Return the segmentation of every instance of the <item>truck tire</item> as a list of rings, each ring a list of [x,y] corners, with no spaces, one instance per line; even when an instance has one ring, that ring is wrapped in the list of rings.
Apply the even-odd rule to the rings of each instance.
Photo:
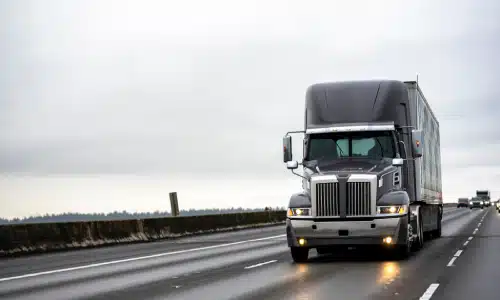
[[[308,248],[295,247],[291,247],[290,249],[292,258],[293,259],[295,263],[300,263],[305,262],[308,260],[309,250]]]
[[[418,237],[416,242],[415,240],[413,244],[412,245],[412,249],[413,251],[417,251],[421,249],[423,247],[424,243],[424,234],[422,221],[422,217],[420,213],[418,215],[418,219],[417,224],[418,222],[417,233]]]
[[[437,225],[437,229],[433,230],[432,234],[434,238],[440,238],[442,235],[442,221],[441,212],[439,212],[438,215]]]
[[[406,240],[406,243],[403,245],[396,245],[398,246],[394,249],[396,253],[396,259],[399,260],[406,260],[410,255],[412,250],[412,246],[413,246],[410,239],[410,235],[412,235],[411,229],[409,228],[408,228]]]
[[[410,247],[403,245],[399,245],[398,247],[393,250],[396,250],[396,260],[405,260],[410,256],[411,252],[411,245]]]

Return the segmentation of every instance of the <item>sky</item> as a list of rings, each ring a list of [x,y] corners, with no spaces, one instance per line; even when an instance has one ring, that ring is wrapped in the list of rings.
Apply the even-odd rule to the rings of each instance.
[[[288,130],[302,130],[305,89],[313,83],[340,80],[379,79],[415,80],[418,73],[420,86],[440,123],[442,152],[443,196],[446,202],[473,195],[476,189],[491,189],[493,198],[500,198],[500,157],[500,134],[497,117],[500,113],[500,56],[500,2],[483,0],[359,1],[232,0],[138,1],[111,0],[61,1],[0,1],[0,217],[15,217],[49,213],[169,210],[168,192],[177,191],[181,210],[192,208],[286,206],[291,194],[301,190],[301,180],[286,170],[282,161],[282,137]],[[295,140],[295,158],[301,158],[299,135]]]

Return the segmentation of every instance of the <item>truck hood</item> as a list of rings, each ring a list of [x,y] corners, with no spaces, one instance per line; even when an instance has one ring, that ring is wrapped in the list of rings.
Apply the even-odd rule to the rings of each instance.
[[[384,173],[393,168],[392,164],[392,160],[387,159],[381,160],[359,159],[351,158],[344,159],[326,163],[322,163],[318,165],[318,167],[322,174],[326,175],[335,174],[360,174],[358,173],[367,174],[375,174]],[[315,172],[309,175],[315,175],[320,174],[315,170],[311,170]]]

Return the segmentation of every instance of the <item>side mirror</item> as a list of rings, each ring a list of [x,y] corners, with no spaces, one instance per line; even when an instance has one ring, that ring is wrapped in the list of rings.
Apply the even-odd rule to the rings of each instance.
[[[292,170],[297,169],[299,164],[298,163],[297,161],[288,161],[287,163],[286,161],[287,169],[288,169]]]
[[[284,161],[285,163],[291,161],[292,161],[292,140],[291,136],[285,136],[283,139],[283,147]]]
[[[413,155],[415,158],[420,157],[422,157],[423,151],[422,134],[422,130],[412,130],[412,143]]]
[[[404,162],[404,159],[402,158],[393,158],[392,163],[393,166],[403,166]]]

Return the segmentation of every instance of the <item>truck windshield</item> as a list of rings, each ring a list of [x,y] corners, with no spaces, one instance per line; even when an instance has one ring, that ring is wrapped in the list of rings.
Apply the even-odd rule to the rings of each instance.
[[[332,133],[314,134],[309,137],[308,146],[308,150],[306,160],[328,161],[351,157],[360,158],[367,158],[379,160],[383,158],[394,158],[396,153],[394,145],[394,139],[391,131],[367,131],[365,132],[352,132]]]

